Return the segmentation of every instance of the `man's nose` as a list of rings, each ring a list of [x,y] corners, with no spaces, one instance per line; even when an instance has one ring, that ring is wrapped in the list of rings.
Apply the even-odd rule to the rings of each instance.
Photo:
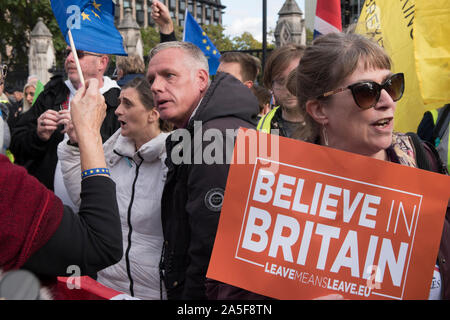
[[[163,84],[162,77],[156,76],[155,77],[152,82],[151,87],[152,92],[158,92],[162,90],[163,86]]]
[[[66,56],[66,61],[74,61],[74,58],[72,52],[69,52]]]

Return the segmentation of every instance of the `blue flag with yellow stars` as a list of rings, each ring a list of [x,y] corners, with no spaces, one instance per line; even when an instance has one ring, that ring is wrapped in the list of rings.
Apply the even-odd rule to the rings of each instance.
[[[51,4],[53,12],[67,44],[70,45],[68,34],[68,30],[71,30],[72,35],[76,49],[86,51],[97,53],[119,55],[127,55],[123,45],[123,39],[121,35],[114,25],[114,3],[110,0],[51,0]]]
[[[206,56],[208,60],[209,66],[209,75],[215,75],[219,64],[220,52],[216,48],[207,35],[189,12],[186,10],[185,24],[184,29],[183,37],[183,41],[192,43],[196,45],[203,51]]]

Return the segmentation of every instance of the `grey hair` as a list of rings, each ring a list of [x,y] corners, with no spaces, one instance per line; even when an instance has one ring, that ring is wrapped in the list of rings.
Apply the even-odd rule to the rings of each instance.
[[[166,42],[160,43],[150,50],[149,55],[149,63],[153,57],[158,53],[164,50],[172,48],[181,49],[191,58],[193,65],[198,67],[198,68],[206,70],[209,75],[209,68],[208,61],[206,57],[199,47],[193,44],[188,42],[174,41]]]

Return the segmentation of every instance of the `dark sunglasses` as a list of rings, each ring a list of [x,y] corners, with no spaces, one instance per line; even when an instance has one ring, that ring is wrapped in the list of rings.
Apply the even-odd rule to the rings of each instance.
[[[392,75],[381,84],[379,84],[373,81],[364,81],[353,84],[346,87],[327,92],[317,97],[317,99],[324,98],[346,90],[350,89],[355,102],[361,109],[368,109],[374,107],[379,100],[382,89],[386,90],[393,100],[394,102],[400,100],[404,91],[404,73],[397,73]]]
[[[76,50],[77,55],[79,59],[80,59],[87,55],[95,56],[100,57],[104,55],[100,54],[99,54],[87,52],[80,50]],[[72,50],[70,49],[66,49],[65,52],[65,57],[67,58],[72,52]]]

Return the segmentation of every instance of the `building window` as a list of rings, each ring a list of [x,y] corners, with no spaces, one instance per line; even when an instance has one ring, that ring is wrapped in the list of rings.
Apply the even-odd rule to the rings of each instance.
[[[186,4],[184,0],[180,0],[179,3],[179,11],[184,13],[184,12],[186,8]]]
[[[154,24],[154,23],[151,17],[151,7],[150,4],[147,8],[147,17],[149,26],[153,26]]]
[[[118,21],[120,17],[120,5],[116,4],[115,9],[115,21]]]
[[[136,20],[139,25],[143,25],[144,21],[144,14],[143,7],[141,2],[136,2]]]
[[[169,3],[169,9],[174,10],[176,10],[176,1],[174,0],[170,0]]]
[[[142,10],[138,10],[140,11],[136,11],[136,18],[137,22],[139,25],[143,25],[144,21],[144,11]]]
[[[130,1],[128,0],[124,0],[123,3],[123,8],[130,8],[131,6]]]

